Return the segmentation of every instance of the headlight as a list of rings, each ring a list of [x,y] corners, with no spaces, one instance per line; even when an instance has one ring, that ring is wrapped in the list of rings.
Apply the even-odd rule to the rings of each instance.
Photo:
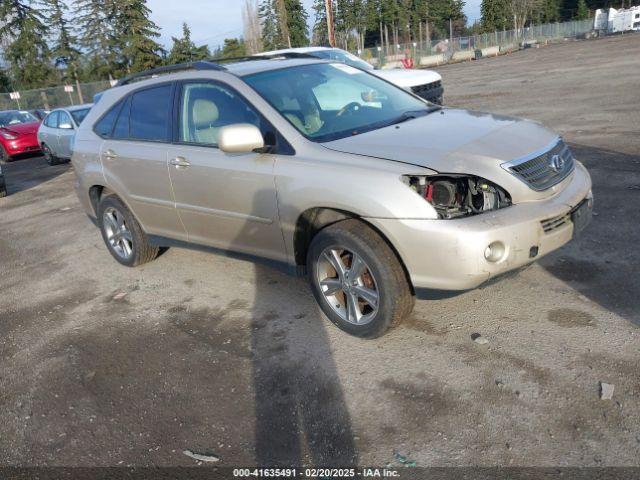
[[[450,175],[418,176],[408,175],[403,177],[403,181],[434,207],[440,219],[450,219],[468,216],[511,206],[511,198],[505,190],[484,178],[466,175]]]
[[[17,135],[5,130],[0,130],[0,136],[1,136],[6,139],[10,140],[14,140],[18,138],[18,135]]]

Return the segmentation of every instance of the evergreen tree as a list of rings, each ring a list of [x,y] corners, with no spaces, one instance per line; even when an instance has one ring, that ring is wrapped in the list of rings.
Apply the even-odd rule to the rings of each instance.
[[[113,0],[75,0],[74,9],[77,13],[75,19],[76,26],[79,33],[78,43],[84,54],[84,61],[83,68],[80,73],[83,80],[88,81],[112,78],[118,69],[117,59],[118,55],[118,50],[115,39],[115,31],[114,26],[116,14],[116,6]]]
[[[314,45],[325,46],[329,46],[325,0],[314,0],[313,8],[314,14],[314,24],[312,30],[312,42]]]
[[[183,34],[182,38],[172,37],[173,45],[168,57],[167,62],[169,64],[174,64],[207,59],[211,57],[211,54],[207,46],[197,47],[196,46],[191,39],[191,33],[187,24],[183,22]]]
[[[307,26],[307,13],[299,0],[262,0],[258,11],[262,26],[262,36],[263,48],[266,50],[275,50],[283,48],[304,46],[308,45]]]
[[[308,30],[307,23],[308,15],[300,0],[284,0],[284,4],[286,11],[286,23],[290,41],[292,47],[302,47],[308,45]]]
[[[67,82],[77,80],[78,60],[80,53],[76,46],[77,40],[72,31],[67,18],[68,12],[68,6],[60,0],[46,0],[46,10],[50,34],[54,42],[51,51],[51,55],[57,68],[62,68],[64,73],[62,80]]]
[[[121,75],[153,68],[162,63],[163,48],[153,39],[160,36],[158,27],[150,18],[150,10],[146,4],[146,0],[112,0],[115,5],[114,40],[120,55],[119,61],[121,65],[121,71],[116,73]]]
[[[9,78],[5,70],[4,69],[0,69],[0,92],[4,93],[5,92],[9,92],[13,90],[11,87],[11,83]]]
[[[262,0],[259,6],[259,15],[262,26],[262,36],[263,48],[266,50],[274,50],[285,47],[284,46],[280,37],[278,25],[278,18],[275,6],[275,0]]]
[[[244,42],[242,39],[232,38],[226,38],[224,42],[222,49],[217,52],[216,58],[233,58],[246,56],[246,47]]]
[[[481,7],[481,24],[483,32],[491,32],[503,30],[509,30],[513,28],[513,21],[510,17],[510,9],[508,0],[482,0]]]
[[[578,0],[576,12],[574,16],[575,21],[576,20],[584,20],[589,18],[589,10],[585,1],[586,0]]]
[[[44,85],[53,83],[52,69],[49,62],[50,52],[46,42],[48,32],[43,20],[42,12],[36,8],[31,0],[0,0],[0,16],[2,20],[0,24],[0,44],[5,45],[4,59],[8,64],[16,88],[25,89],[41,87]]]

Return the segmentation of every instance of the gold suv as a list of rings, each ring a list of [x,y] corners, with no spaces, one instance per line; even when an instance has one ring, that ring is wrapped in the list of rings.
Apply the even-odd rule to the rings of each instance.
[[[101,96],[76,133],[72,159],[78,179],[78,195],[88,214],[95,218],[110,253],[122,265],[135,266],[154,259],[160,247],[196,245],[270,262],[297,274],[307,274],[314,294],[325,315],[340,328],[359,337],[377,337],[410,313],[416,297],[436,298],[476,287],[488,279],[531,262],[570,241],[589,221],[592,205],[590,176],[558,135],[537,123],[508,117],[436,106],[368,72],[340,63],[310,59],[276,57],[222,65],[204,62],[166,67],[125,78]]]

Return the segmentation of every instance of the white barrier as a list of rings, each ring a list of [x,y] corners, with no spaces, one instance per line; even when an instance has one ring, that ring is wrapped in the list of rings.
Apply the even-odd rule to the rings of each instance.
[[[472,50],[464,50],[462,51],[455,52],[451,58],[451,61],[454,62],[464,61],[473,59],[476,53]]]
[[[444,54],[436,54],[438,55],[433,55],[420,57],[419,64],[421,66],[426,66],[424,67],[432,66],[436,66],[445,63],[446,59]]]
[[[493,47],[489,47],[481,49],[482,55],[482,57],[494,56],[498,56],[501,49],[497,46],[491,46]]]

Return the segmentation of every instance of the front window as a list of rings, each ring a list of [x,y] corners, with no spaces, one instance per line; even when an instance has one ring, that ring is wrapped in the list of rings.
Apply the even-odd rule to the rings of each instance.
[[[312,51],[309,54],[316,57],[328,60],[333,60],[341,62],[354,67],[366,70],[372,70],[373,66],[350,53],[346,51],[338,49],[329,49],[325,50]]]
[[[253,88],[306,137],[313,141],[324,142],[359,134],[430,113],[439,108],[417,98],[403,90],[367,73],[344,64],[319,63],[263,72],[244,77],[245,81]]]
[[[9,111],[0,113],[0,127],[4,127],[24,123],[38,122],[37,118],[28,112],[24,111]]]
[[[217,146],[220,129],[225,126],[242,123],[248,123],[256,126],[264,132],[261,119],[247,103],[233,91],[221,85],[205,82],[198,82],[194,83],[186,83],[182,91],[179,127],[179,138],[181,142]]]

